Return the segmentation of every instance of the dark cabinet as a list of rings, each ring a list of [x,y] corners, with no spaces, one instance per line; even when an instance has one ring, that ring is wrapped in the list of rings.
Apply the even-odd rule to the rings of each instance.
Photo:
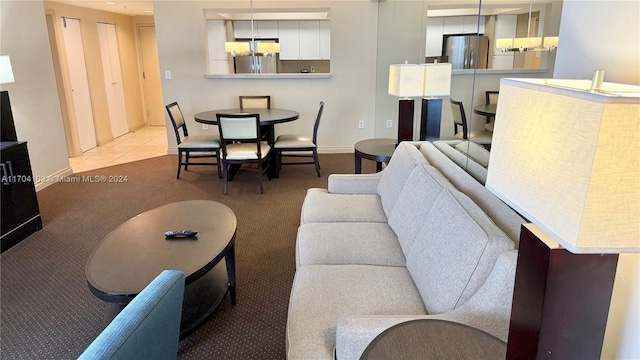
[[[42,229],[42,222],[39,211],[32,172],[26,142],[8,141],[2,141],[0,154],[1,170],[0,188],[1,192],[1,235],[0,240],[1,252],[3,252],[38,230]]]

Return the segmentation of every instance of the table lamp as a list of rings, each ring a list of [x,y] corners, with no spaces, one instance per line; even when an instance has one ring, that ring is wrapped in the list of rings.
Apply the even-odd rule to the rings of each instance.
[[[452,66],[448,63],[432,63],[428,64],[424,64],[425,69],[424,76],[424,89],[422,103],[420,135],[419,140],[433,141],[440,139],[440,129],[442,109],[442,100],[435,97],[450,96],[451,72]]]
[[[488,189],[532,223],[523,225],[520,241],[506,359],[535,358],[582,359],[600,357],[619,253],[640,252],[640,100],[640,86],[609,83],[595,86],[588,80],[524,79],[502,79],[486,185]]]
[[[411,98],[422,97],[424,92],[424,74],[425,70],[423,64],[394,64],[390,65],[388,94],[400,97],[399,103],[398,126],[398,143],[402,141],[413,141],[414,106],[414,100]]]
[[[1,125],[0,134],[1,141],[17,141],[17,137],[9,95],[8,90],[2,90],[0,93],[0,121]],[[14,83],[15,81],[11,64],[10,57],[7,55],[0,55],[0,84]]]

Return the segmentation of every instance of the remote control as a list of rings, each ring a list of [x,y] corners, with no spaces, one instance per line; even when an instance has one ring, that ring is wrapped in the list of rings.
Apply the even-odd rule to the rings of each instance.
[[[165,237],[168,238],[179,238],[177,237],[183,238],[190,237],[194,237],[197,233],[196,231],[188,230],[175,230],[173,231],[168,231],[165,233]]]

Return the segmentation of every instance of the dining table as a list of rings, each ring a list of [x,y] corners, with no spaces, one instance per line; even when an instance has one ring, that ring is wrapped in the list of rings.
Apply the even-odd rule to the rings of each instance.
[[[495,118],[497,106],[497,104],[483,104],[485,105],[480,105],[473,108],[474,113],[482,116],[491,117]]]
[[[299,112],[285,109],[278,109],[272,108],[268,109],[262,108],[231,108],[227,109],[219,109],[206,111],[195,114],[195,122],[210,125],[218,126],[217,114],[259,114],[261,132],[265,137],[269,145],[273,146],[275,142],[275,125],[281,123],[293,121],[299,118]],[[269,167],[267,171],[269,178],[279,178],[279,170],[276,164],[275,158],[276,154],[274,150],[269,153]],[[231,181],[237,169],[233,169],[229,174],[229,179]]]

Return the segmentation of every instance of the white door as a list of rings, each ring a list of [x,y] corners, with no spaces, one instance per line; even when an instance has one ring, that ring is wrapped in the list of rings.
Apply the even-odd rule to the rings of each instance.
[[[127,119],[119,55],[115,24],[97,23],[104,77],[112,135],[116,138],[129,132],[129,128]]]
[[[147,118],[146,121],[147,125],[165,125],[164,107],[163,102],[160,75],[160,71],[156,41],[155,27],[151,26],[139,26],[139,32],[140,46],[142,57],[143,74],[146,111]]]
[[[86,68],[80,25],[80,20],[67,18],[62,18],[63,31],[63,35],[73,97],[75,120],[79,136],[80,143],[80,147],[83,152],[92,149],[97,145],[93,115]]]

